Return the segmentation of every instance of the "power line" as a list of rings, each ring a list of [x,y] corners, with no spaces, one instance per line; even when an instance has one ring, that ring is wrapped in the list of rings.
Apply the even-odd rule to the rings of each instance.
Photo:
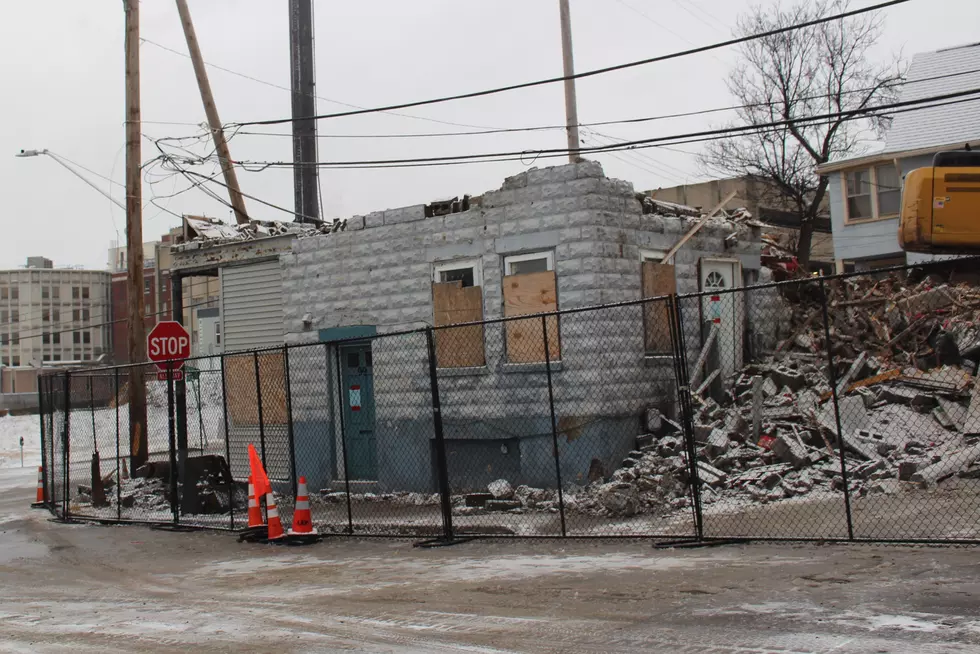
[[[797,118],[792,118],[760,124],[753,124],[622,142],[618,146],[578,148],[574,152],[583,153],[637,149],[656,146],[661,143],[673,144],[684,139],[698,139],[736,136],[744,133],[791,126],[825,120],[853,119],[878,115],[889,115],[927,108],[980,100],[976,98],[918,107],[926,103],[953,100],[980,93],[980,88],[973,89],[912,100]],[[250,171],[249,166],[257,167],[261,170],[271,167],[291,167],[297,164],[339,168],[352,167],[375,167],[394,166],[404,164],[421,165],[478,160],[501,161],[505,157],[523,157],[533,153],[539,157],[567,155],[571,150],[565,148],[553,148],[534,151],[514,151],[416,158],[355,161],[309,162],[283,162],[239,161],[235,163]]]
[[[583,72],[568,76],[556,77],[430,99],[401,103],[379,107],[306,117],[263,120],[230,123],[237,126],[258,125],[268,125],[289,123],[295,120],[324,119],[391,111],[405,108],[437,104],[452,101],[486,96],[516,90],[563,82],[570,79],[580,79],[711,51],[781,34],[890,7],[909,2],[911,0],[889,0],[884,2],[864,8],[852,10],[765,32],[732,39],[686,50]]]
[[[406,133],[396,133],[344,134],[340,133],[318,134],[317,139],[407,139],[473,136],[553,130],[565,130],[567,126],[562,124],[537,126],[461,131]],[[578,124],[581,128],[634,124],[679,118],[692,117],[736,110],[778,106],[780,102],[760,102],[665,114],[643,117],[602,121]],[[905,81],[897,80],[892,83],[843,91],[840,95],[851,95],[868,92],[881,88],[893,88],[975,74],[980,73],[980,68]],[[232,136],[263,136],[292,138],[291,133],[243,130],[238,128]],[[831,98],[839,94],[820,94],[798,98],[803,101]]]
[[[262,85],[292,93],[292,88],[281,85],[205,61],[204,64],[209,67]],[[384,113],[405,118],[460,127],[470,127],[483,130],[484,126],[480,126],[406,114],[386,110]],[[190,58],[189,54],[177,50],[145,38],[140,38],[141,42],[147,43],[163,50],[186,58]],[[353,108],[359,110],[365,110],[363,106],[328,98],[314,94],[307,94],[316,99],[322,100],[330,103]]]

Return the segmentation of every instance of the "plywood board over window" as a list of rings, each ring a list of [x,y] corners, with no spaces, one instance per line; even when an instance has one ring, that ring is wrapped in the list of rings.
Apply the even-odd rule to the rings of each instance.
[[[648,354],[663,354],[672,352],[670,325],[670,304],[666,299],[661,301],[644,303],[644,314],[645,348]],[[676,294],[675,265],[659,263],[652,261],[642,261],[642,298],[652,298]]]
[[[254,355],[228,356],[225,361],[225,381],[229,419],[232,426],[237,427],[259,426],[259,420]],[[279,352],[258,354],[260,384],[262,397],[262,420],[265,425],[282,425],[288,422],[285,382],[285,368],[283,354]]]
[[[556,276],[553,270],[505,276],[503,280],[504,312],[505,317],[544,313],[557,310]],[[506,344],[508,361],[512,363],[536,363],[545,361],[544,332],[541,318],[506,321]],[[549,316],[544,320],[547,326],[549,350],[547,355],[552,362],[561,359],[558,316]]]
[[[436,327],[479,321],[483,319],[482,296],[482,286],[463,286],[462,280],[445,283],[436,283],[432,284],[434,315],[434,323]],[[445,368],[480,367],[485,365],[484,330],[482,325],[470,325],[468,326],[435,330],[436,359],[438,367]]]

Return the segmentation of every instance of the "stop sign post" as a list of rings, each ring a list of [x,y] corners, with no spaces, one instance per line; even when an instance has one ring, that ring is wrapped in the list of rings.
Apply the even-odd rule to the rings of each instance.
[[[156,363],[160,371],[157,375],[158,380],[166,381],[168,368],[173,368],[173,380],[180,380],[183,376],[182,368],[185,360],[191,356],[190,337],[183,325],[175,321],[161,321],[150,332],[147,337],[147,349],[150,360]]]

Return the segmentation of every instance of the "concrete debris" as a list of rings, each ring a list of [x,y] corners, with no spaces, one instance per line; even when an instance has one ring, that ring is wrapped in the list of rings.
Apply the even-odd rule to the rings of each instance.
[[[488,490],[496,500],[509,500],[513,498],[515,491],[509,482],[503,479],[499,479],[488,484]]]

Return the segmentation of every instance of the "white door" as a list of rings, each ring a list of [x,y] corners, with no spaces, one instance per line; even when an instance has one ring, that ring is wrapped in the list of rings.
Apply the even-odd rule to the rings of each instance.
[[[716,353],[722,380],[727,380],[729,376],[743,367],[744,305],[743,293],[731,292],[715,294],[711,292],[742,287],[741,263],[736,260],[702,258],[700,268],[700,286],[702,291],[706,293],[702,298],[702,318],[705,322],[717,325],[718,336]]]

